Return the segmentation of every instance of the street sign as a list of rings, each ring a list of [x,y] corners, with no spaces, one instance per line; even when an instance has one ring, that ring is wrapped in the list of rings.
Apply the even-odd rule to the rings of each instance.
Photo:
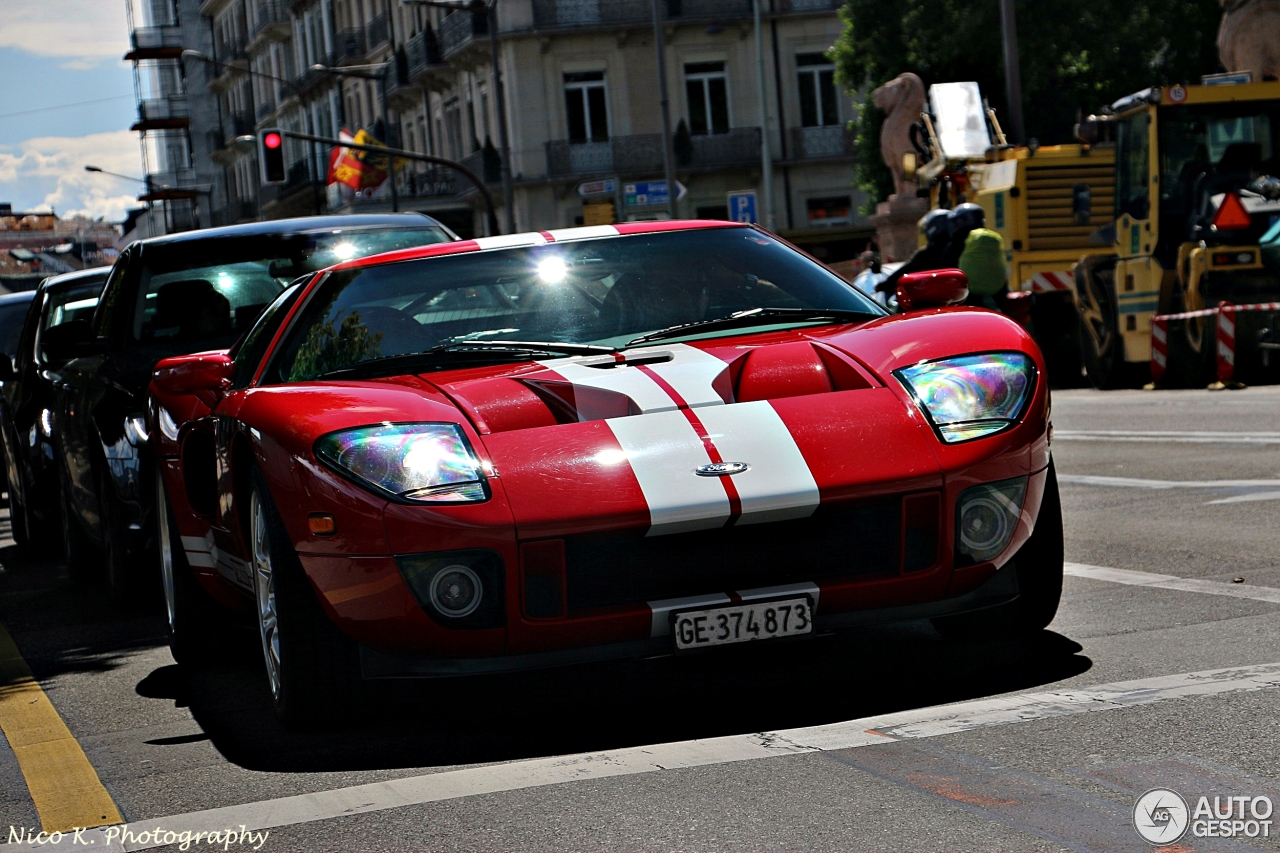
[[[581,182],[576,189],[577,194],[582,198],[587,198],[595,196],[613,196],[616,191],[616,182],[614,178],[609,179]]]
[[[728,192],[728,204],[730,220],[742,223],[753,224],[758,223],[757,206],[757,198],[755,190]]]
[[[624,184],[624,206],[664,206],[669,204],[669,192],[666,180],[654,180]],[[677,180],[677,201],[682,200],[687,193],[687,188]]]
[[[588,203],[583,205],[583,226],[607,225],[614,224],[616,220],[615,208],[612,201]]]

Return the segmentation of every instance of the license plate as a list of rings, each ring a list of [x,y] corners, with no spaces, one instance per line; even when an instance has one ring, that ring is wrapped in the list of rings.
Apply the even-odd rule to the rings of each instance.
[[[812,633],[812,614],[810,598],[802,598],[740,603],[706,609],[673,613],[672,631],[677,651],[784,637],[807,635]]]

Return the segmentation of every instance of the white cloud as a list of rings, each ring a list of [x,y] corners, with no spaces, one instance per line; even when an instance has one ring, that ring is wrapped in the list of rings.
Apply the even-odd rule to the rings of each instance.
[[[0,30],[0,47],[9,47],[42,56],[68,58],[68,67],[78,68],[92,67],[106,59],[118,60],[129,50],[129,35],[124,3],[119,0],[12,0],[2,3],[4,20]]]
[[[122,130],[79,137],[44,137],[30,139],[13,146],[0,146],[0,198],[13,201],[15,208],[53,207],[62,217],[79,214],[116,221],[123,219],[126,210],[139,204],[136,199],[142,185],[98,173],[84,172],[84,166],[90,164],[112,172],[141,177],[142,168],[138,139],[131,131]]]

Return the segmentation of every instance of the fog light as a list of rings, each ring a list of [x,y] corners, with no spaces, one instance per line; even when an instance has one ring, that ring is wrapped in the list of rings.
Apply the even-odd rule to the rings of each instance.
[[[433,606],[442,614],[454,618],[460,618],[470,615],[479,607],[482,597],[482,584],[476,573],[466,566],[455,564],[441,569],[436,575],[430,586],[430,599]]]
[[[1023,477],[974,487],[963,492],[957,503],[957,562],[962,564],[982,562],[994,558],[1007,547],[1017,527],[1026,490],[1027,478]]]

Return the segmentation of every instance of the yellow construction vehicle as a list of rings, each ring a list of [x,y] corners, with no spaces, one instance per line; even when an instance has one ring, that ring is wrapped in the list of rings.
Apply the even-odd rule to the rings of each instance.
[[[1078,144],[1038,147],[993,145],[982,158],[947,162],[926,122],[930,162],[918,170],[923,183],[929,181],[935,206],[949,207],[959,200],[978,202],[986,211],[987,225],[1005,238],[1011,289],[1035,291],[1034,330],[1053,372],[1065,380],[1082,365],[1091,383],[1100,388],[1135,386],[1146,380],[1151,354],[1151,319],[1153,315],[1193,311],[1225,300],[1239,304],[1280,302],[1280,203],[1280,82],[1252,83],[1238,75],[1215,75],[1204,84],[1153,88],[1123,98],[1077,125]],[[1167,385],[1204,385],[1213,375],[1215,318],[1194,317],[1170,323]],[[1236,370],[1257,372],[1280,339],[1279,312],[1258,311],[1238,314]],[[993,115],[988,118],[994,141],[1003,141]]]

